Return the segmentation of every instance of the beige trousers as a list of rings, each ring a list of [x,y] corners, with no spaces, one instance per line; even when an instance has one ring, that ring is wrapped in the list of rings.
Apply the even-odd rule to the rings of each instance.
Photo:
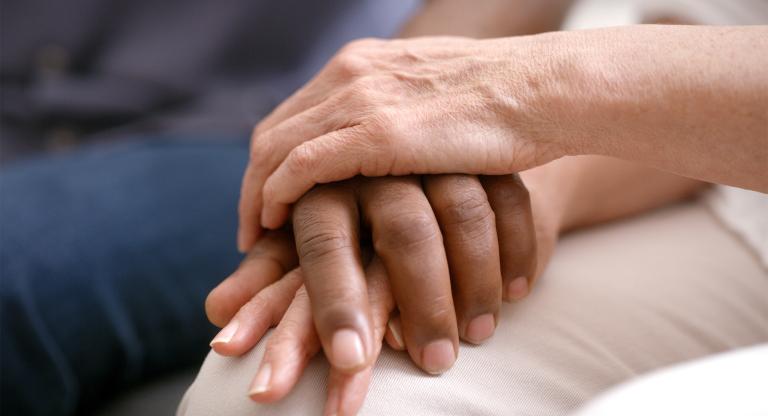
[[[525,301],[503,307],[497,332],[491,340],[482,346],[463,345],[454,368],[439,377],[429,376],[414,367],[406,354],[385,348],[377,364],[369,393],[360,415],[564,415],[605,389],[642,373],[668,365],[735,348],[768,342],[768,273],[739,239],[729,233],[701,203],[689,203],[669,207],[643,216],[582,231],[563,238],[545,274]],[[211,352],[178,409],[181,416],[320,415],[325,399],[327,365],[323,357],[314,359],[292,394],[277,404],[260,405],[248,400],[246,393],[263,351],[264,342],[241,358],[225,358]]]

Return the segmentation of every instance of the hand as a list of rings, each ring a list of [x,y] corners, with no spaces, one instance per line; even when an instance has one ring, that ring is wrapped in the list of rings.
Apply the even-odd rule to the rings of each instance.
[[[491,336],[502,297],[502,281],[506,298],[512,300],[524,297],[535,275],[535,246],[528,195],[521,181],[514,176],[477,178],[462,175],[424,177],[424,187],[416,177],[359,179],[317,188],[304,197],[294,212],[294,229],[307,289],[312,302],[314,319],[329,361],[340,371],[354,372],[372,363],[371,323],[359,251],[360,216],[370,226],[375,250],[387,269],[402,318],[394,323],[402,323],[401,337],[415,363],[428,372],[437,373],[449,369],[456,357],[459,337],[477,344]],[[245,274],[237,271],[230,280]]]
[[[460,175],[424,177],[424,188],[416,177],[360,179],[316,188],[303,197],[294,209],[293,220],[297,249],[313,309],[314,319],[328,359],[339,370],[353,372],[370,365],[370,323],[359,251],[360,241],[359,216],[370,227],[374,250],[387,270],[395,299],[401,314],[403,340],[414,362],[428,373],[439,373],[448,369],[456,358],[459,336],[470,342],[479,343],[490,337],[496,325],[496,316],[502,297],[502,270],[511,298],[523,297],[535,272],[535,254],[530,206],[522,183],[513,177],[484,178],[485,186],[477,178]],[[510,261],[500,262],[500,249]],[[493,211],[500,213],[497,225]],[[493,190],[487,198],[485,189]]]
[[[231,322],[235,322],[235,333],[225,333],[226,329],[212,342],[213,349],[225,355],[239,355],[249,350],[260,340],[269,326],[277,325],[267,344],[262,361],[247,393],[254,400],[266,403],[280,400],[292,390],[310,359],[320,351],[320,341],[313,325],[310,302],[306,289],[302,284],[302,273],[297,267],[258,293],[248,302],[243,305]],[[328,394],[324,414],[356,414],[363,402],[372,373],[372,365],[354,374],[345,374],[331,367],[328,382]],[[390,314],[394,306],[384,267],[379,259],[373,258],[366,267],[366,282],[374,327],[374,356],[378,356]],[[234,280],[226,280],[210,294],[207,305],[214,307],[225,303],[229,289],[234,288]],[[260,256],[249,256],[243,263],[242,270],[248,270],[256,277]],[[211,318],[216,320],[223,319],[225,314]],[[270,247],[281,251],[277,246]]]
[[[568,73],[551,74],[548,53],[541,53],[549,36],[484,40],[442,37],[402,40],[360,40],[347,46],[308,84],[283,103],[256,127],[252,140],[251,159],[244,177],[240,205],[239,248],[246,251],[258,237],[260,212],[262,225],[274,229],[288,218],[287,204],[294,202],[315,183],[333,182],[361,174],[367,176],[403,175],[413,173],[464,173],[509,174],[564,156],[566,148],[552,133],[558,131],[548,122],[563,105],[556,100],[563,93],[554,83]]]
[[[587,157],[583,158],[569,158],[527,171],[521,175],[530,191],[538,259],[538,265],[535,275],[541,274],[551,255],[560,232],[641,212],[679,199],[701,188],[701,184],[687,179],[609,158]],[[313,331],[307,297],[302,294],[293,301],[305,305],[293,308],[305,318],[287,318],[280,320],[298,284],[287,277],[288,284],[277,281],[271,288],[258,292],[251,305],[244,307],[238,316],[248,325],[263,328],[281,322],[267,345],[269,362],[274,362],[273,371],[289,373],[287,377],[278,379],[273,392],[253,395],[256,400],[276,400],[286,394],[299,377],[310,356],[319,351],[319,342]],[[249,255],[239,271],[248,271],[227,280],[209,296],[208,310],[213,322],[227,322],[232,315],[213,317],[211,313],[225,308],[213,307],[221,301],[234,298],[226,288],[238,286],[247,288],[248,284],[238,283],[236,278],[246,279],[249,274],[254,281],[275,281],[281,267],[275,267],[275,260],[259,260],[259,256],[281,259],[280,253],[267,254],[270,249],[289,254],[293,251],[289,241],[282,239],[283,245],[275,244],[274,234],[269,232],[257,243],[267,245],[253,249],[260,255]],[[329,380],[329,398],[326,414],[340,413],[351,414],[361,405],[370,378],[370,367],[351,376],[331,369],[332,375]],[[258,328],[258,337],[250,335],[245,328],[245,336],[232,338],[233,344],[219,343],[214,347],[217,351],[235,355],[248,351],[264,331]],[[377,299],[384,299],[372,293],[384,286],[371,284],[371,273],[367,273],[368,291],[375,331],[374,341],[380,339],[381,327],[386,320],[380,317]],[[392,330],[397,328],[399,319],[395,317],[390,320],[385,339],[394,349],[404,349],[402,344]],[[486,187],[490,200],[496,191]],[[499,230],[500,246],[504,245],[503,233]],[[272,273],[272,277],[259,276],[259,273]],[[497,221],[507,215],[497,212]],[[507,256],[501,255],[502,264]],[[236,306],[227,310],[238,310]]]
[[[252,347],[270,326],[281,322],[268,342],[262,370],[268,362],[271,381],[268,389],[263,390],[264,372],[259,372],[253,399],[261,401],[275,401],[287,394],[296,382],[308,360],[319,351],[320,343],[312,326],[309,298],[305,289],[299,291],[289,307],[290,299],[300,284],[301,273],[296,269],[255,296],[251,302],[244,306],[233,321],[239,321],[236,337],[224,336],[224,342],[214,340],[214,350],[227,355],[239,355]],[[516,177],[500,177],[485,186],[496,212],[500,242],[506,258],[515,259],[514,247],[504,241],[515,243],[513,237],[532,233],[531,228],[519,219],[526,218],[525,212],[514,208],[528,205],[527,194]],[[283,267],[264,267],[265,264],[282,264],[285,260],[271,260],[282,256],[268,251],[287,251],[289,245],[281,238],[283,245],[275,244],[274,234],[270,232],[262,239],[237,272],[213,291],[207,303],[209,312],[219,310],[214,305],[231,298],[230,289],[235,287],[236,279],[251,274],[254,281],[275,281]],[[369,265],[365,273],[374,331],[374,362],[386,327],[386,340],[393,348],[403,349],[401,330],[397,330],[399,318],[395,318],[385,327],[392,305],[391,295],[385,296],[383,292],[389,293],[385,268],[381,274]],[[345,414],[353,414],[362,403],[370,376],[370,366],[351,376],[332,368],[329,383],[329,394],[326,414],[332,414],[342,408]],[[536,236],[546,253],[550,252],[557,232],[554,223],[546,226],[536,223],[537,229],[544,231]],[[532,268],[531,256],[526,256],[518,262],[503,261],[502,269],[508,275],[519,275],[521,268]],[[309,210],[328,220],[322,209],[322,199],[310,203]],[[226,322],[231,316],[211,317],[214,322]],[[522,238],[517,245],[529,249],[531,244]],[[543,215],[539,219],[555,220],[557,216]],[[541,208],[549,208],[551,198],[537,198],[548,201]],[[459,183],[468,178],[459,176],[455,180]],[[471,192],[473,188],[467,187],[463,193]],[[441,184],[447,192],[451,187]],[[512,292],[514,297],[525,294]],[[384,276],[381,283],[376,276]],[[267,278],[258,274],[271,274]]]

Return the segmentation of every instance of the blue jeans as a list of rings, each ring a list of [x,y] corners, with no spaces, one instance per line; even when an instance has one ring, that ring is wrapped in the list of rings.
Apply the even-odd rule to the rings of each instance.
[[[154,139],[115,146],[95,148],[11,165],[0,171],[0,284],[2,333],[0,339],[1,415],[68,415],[78,411],[88,411],[118,390],[148,378],[202,361],[215,330],[205,318],[203,303],[208,291],[236,267],[240,257],[235,248],[236,210],[240,178],[247,159],[246,139],[235,141]]]

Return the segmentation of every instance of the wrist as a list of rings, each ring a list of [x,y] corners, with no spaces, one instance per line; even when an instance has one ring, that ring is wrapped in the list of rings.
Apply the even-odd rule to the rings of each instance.
[[[527,142],[542,146],[542,150],[552,155],[551,159],[567,156],[590,155],[606,155],[611,153],[608,148],[616,130],[621,130],[620,121],[612,116],[624,109],[616,106],[616,99],[624,100],[617,87],[620,83],[615,65],[611,63],[610,41],[611,33],[608,29],[587,31],[555,32],[521,38],[509,38],[510,59],[515,67],[511,74],[507,88],[510,95],[520,102],[513,107],[509,117],[511,129]]]

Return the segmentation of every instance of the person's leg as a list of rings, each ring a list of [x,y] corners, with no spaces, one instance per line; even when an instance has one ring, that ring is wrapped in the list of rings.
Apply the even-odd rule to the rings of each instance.
[[[243,141],[180,141],[155,139],[135,143],[80,151],[68,155],[21,162],[5,167],[0,174],[0,281],[2,336],[0,340],[2,393],[0,413],[6,415],[66,415],[91,406],[118,389],[149,376],[199,362],[203,358],[214,329],[205,318],[203,304],[209,290],[236,267],[240,257],[235,249],[236,209],[241,172],[247,159],[247,144]]]
[[[768,400],[766,400],[766,386],[768,386],[768,343],[757,346],[739,349],[676,365],[656,371],[612,389],[586,405],[574,416],[644,416],[648,415],[661,416],[696,415],[701,416],[745,416],[768,415]]]
[[[563,415],[606,388],[634,376],[662,366],[742,346],[768,341],[768,273],[738,239],[728,233],[707,210],[696,204],[685,204],[568,236],[560,244],[550,266],[531,295],[519,304],[504,306],[495,336],[483,346],[463,345],[454,368],[437,378],[420,372],[409,362],[408,355],[385,349],[378,363],[362,415],[399,414],[437,415],[452,414]],[[321,357],[314,360],[292,394],[279,403],[263,406],[250,401],[246,394],[263,350],[264,342],[241,358],[224,358],[211,352],[180,406],[179,416],[221,415],[226,416],[303,414],[320,414],[325,397],[326,362]]]

